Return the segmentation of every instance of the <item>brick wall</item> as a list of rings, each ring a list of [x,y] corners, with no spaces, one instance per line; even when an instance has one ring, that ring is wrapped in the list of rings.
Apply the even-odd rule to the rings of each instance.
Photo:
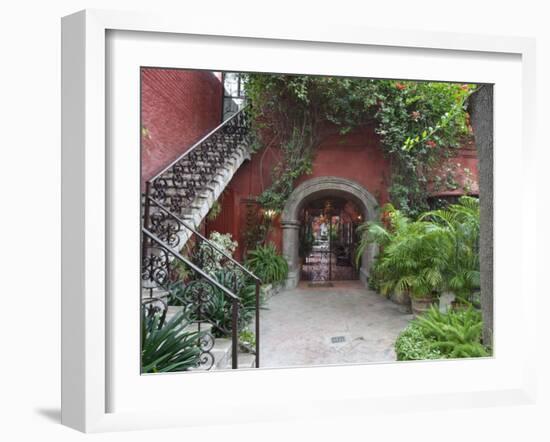
[[[172,69],[145,68],[141,69],[141,92],[142,184],[185,151],[221,122],[221,106],[223,93],[220,74],[207,71]]]

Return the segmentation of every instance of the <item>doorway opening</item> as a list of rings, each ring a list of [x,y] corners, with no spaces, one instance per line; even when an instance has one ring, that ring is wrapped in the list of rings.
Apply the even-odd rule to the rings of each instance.
[[[358,238],[356,229],[364,220],[362,212],[354,202],[344,197],[322,197],[310,201],[300,210],[299,255],[301,264],[300,273],[300,279],[315,285],[330,285],[332,281],[359,280],[359,272],[355,257]]]

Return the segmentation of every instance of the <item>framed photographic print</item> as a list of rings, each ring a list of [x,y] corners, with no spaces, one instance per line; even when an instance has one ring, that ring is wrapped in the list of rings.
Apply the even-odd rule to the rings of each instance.
[[[534,269],[527,264],[535,234],[521,218],[535,195],[528,173],[519,187],[511,177],[525,172],[535,152],[531,137],[535,45],[530,39],[343,28],[260,29],[249,23],[236,32],[227,24],[197,19],[183,24],[169,17],[86,10],[63,18],[63,329],[62,423],[86,432],[221,423],[390,412],[412,408],[435,409],[531,402],[535,378],[530,355],[533,350]]]

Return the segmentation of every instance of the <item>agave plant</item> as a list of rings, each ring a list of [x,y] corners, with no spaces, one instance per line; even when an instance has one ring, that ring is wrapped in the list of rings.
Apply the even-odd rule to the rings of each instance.
[[[278,253],[273,242],[266,245],[260,246],[249,252],[245,264],[249,269],[261,279],[263,283],[275,283],[283,281],[286,277],[288,273],[288,265],[285,259],[280,255]]]
[[[198,365],[201,351],[199,346],[199,342],[203,332],[185,330],[191,322],[182,311],[175,315],[170,320],[165,322],[163,316],[158,312],[151,314],[147,314],[145,309],[142,309],[141,336],[141,364],[143,373],[152,373],[185,371]]]

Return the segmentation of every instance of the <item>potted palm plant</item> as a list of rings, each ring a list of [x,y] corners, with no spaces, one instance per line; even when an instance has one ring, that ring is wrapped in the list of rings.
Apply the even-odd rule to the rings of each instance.
[[[377,263],[377,275],[380,280],[380,289],[383,294],[388,295],[394,293],[410,297],[413,314],[418,315],[429,309],[431,305],[437,302],[439,294],[445,285],[445,272],[448,267],[448,258],[452,243],[447,230],[438,224],[421,220],[417,221],[412,221],[405,216],[401,212],[390,207],[385,207],[385,213],[386,223],[371,223],[365,228],[367,233],[361,242],[360,249],[365,247],[368,242],[373,241],[381,245],[381,251]]]
[[[392,290],[398,293],[407,293],[410,297],[413,314],[419,315],[425,312],[438,300],[438,296],[444,286],[448,252],[452,244],[445,231],[430,223],[419,221],[409,222],[407,228],[400,232],[386,248],[380,264],[383,273],[388,277],[383,285],[385,290]]]
[[[452,303],[453,309],[463,309],[471,306],[473,294],[479,291],[480,285],[479,240],[480,223],[479,212],[479,199],[465,196],[460,198],[459,204],[453,204],[447,208],[428,212],[421,217],[421,219],[429,219],[446,231],[452,243],[447,264],[446,274],[447,290],[456,296]]]

